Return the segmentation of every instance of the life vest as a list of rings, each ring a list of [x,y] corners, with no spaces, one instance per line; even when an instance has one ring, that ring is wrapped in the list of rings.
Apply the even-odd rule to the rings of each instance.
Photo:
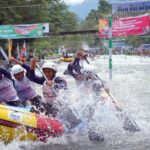
[[[0,101],[7,102],[14,101],[18,100],[18,98],[16,90],[14,89],[12,81],[7,78],[3,77],[1,81],[0,79]]]
[[[56,90],[54,88],[49,86],[48,84],[47,86],[46,80],[43,84],[43,96],[46,103],[54,104],[53,103],[56,97],[56,94],[54,90]],[[52,80],[55,81],[55,78]]]
[[[19,99],[22,101],[28,100],[34,98],[36,95],[37,97],[37,95],[31,84],[32,83],[25,75],[23,79],[24,80],[18,81],[19,80],[14,80],[15,88],[17,92]]]
[[[63,78],[59,77],[53,77],[55,78],[51,81],[55,81],[53,82],[55,83],[53,87],[50,87],[50,86],[46,84],[46,80],[43,84],[43,95],[46,103],[51,103],[52,105],[60,89],[65,89],[63,90],[67,89],[67,84],[65,80]]]

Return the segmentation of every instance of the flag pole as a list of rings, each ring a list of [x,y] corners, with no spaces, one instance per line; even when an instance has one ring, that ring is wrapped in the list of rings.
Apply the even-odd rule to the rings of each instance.
[[[112,77],[112,19],[110,14],[108,17],[108,21],[109,33],[108,37],[109,39],[109,78],[111,81]]]
[[[8,39],[8,55],[9,59],[12,55],[11,53],[12,49],[12,40],[10,39]]]
[[[17,43],[17,44],[17,58],[18,60],[20,56],[19,43]]]

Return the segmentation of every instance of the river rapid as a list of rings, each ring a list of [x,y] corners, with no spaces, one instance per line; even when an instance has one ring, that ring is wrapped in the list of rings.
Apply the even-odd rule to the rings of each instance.
[[[118,120],[114,117],[110,117],[111,114],[105,112],[105,118],[103,122],[101,122],[97,119],[95,123],[95,127],[100,125],[104,134],[105,140],[102,142],[93,142],[89,140],[87,135],[80,135],[79,132],[63,136],[57,139],[48,139],[47,143],[24,141],[26,142],[22,142],[14,141],[8,145],[4,145],[3,142],[0,142],[0,150],[149,150],[150,148],[150,85],[150,58],[148,57],[132,56],[114,55],[112,62],[113,66],[112,71],[112,80],[109,79],[108,56],[97,56],[92,59],[89,58],[90,63],[96,67],[99,77],[106,81],[110,89],[110,91],[117,100],[119,100],[123,107],[134,119],[140,128],[141,132],[131,133],[123,130]],[[49,60],[58,63],[58,75],[62,76],[67,80],[68,84],[71,94],[70,98],[75,107],[79,107],[81,103],[78,97],[79,94],[77,89],[73,78],[69,76],[63,74],[64,70],[65,70],[68,63],[60,62],[57,60]],[[36,90],[41,94],[41,86],[36,86]],[[78,114],[80,114],[80,108],[77,108]],[[87,101],[81,100],[85,103]]]

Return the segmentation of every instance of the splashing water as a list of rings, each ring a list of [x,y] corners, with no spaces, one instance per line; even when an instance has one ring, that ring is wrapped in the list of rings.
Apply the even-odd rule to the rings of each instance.
[[[22,142],[14,141],[8,145],[4,145],[3,142],[0,142],[0,149],[5,150],[12,149],[19,150],[36,149],[40,150],[53,149],[55,150],[60,149],[70,150],[87,149],[96,150],[100,149],[106,150],[110,149],[121,150],[119,149],[125,150],[144,149],[148,149],[150,145],[150,139],[149,135],[150,129],[150,117],[149,108],[150,104],[149,100],[150,94],[150,75],[149,77],[150,72],[149,68],[150,58],[146,57],[141,60],[141,58],[137,56],[113,56],[113,79],[110,81],[108,78],[108,61],[105,56],[96,56],[90,63],[96,67],[98,74],[102,79],[106,81],[109,86],[111,92],[115,97],[121,103],[123,107],[134,119],[140,127],[141,131],[136,133],[130,133],[122,129],[122,125],[116,116],[116,111],[113,109],[111,109],[109,103],[102,105],[95,101],[92,97],[89,91],[88,98],[80,97],[80,93],[76,87],[75,82],[73,78],[69,76],[63,75],[63,71],[66,69],[67,63],[63,63],[59,64],[58,71],[61,73],[57,74],[63,76],[68,81],[69,93],[70,93],[68,97],[69,104],[77,113],[78,117],[82,119],[84,122],[88,122],[88,126],[94,126],[95,130],[102,131],[105,138],[105,142],[96,143],[89,141],[86,130],[83,135],[79,133],[84,130],[77,129],[75,132],[68,134],[64,134],[61,138],[49,139],[47,143],[33,142],[28,141]],[[38,93],[41,92],[41,87],[36,86]],[[92,120],[90,117],[92,113]],[[60,95],[60,99],[63,100]]]

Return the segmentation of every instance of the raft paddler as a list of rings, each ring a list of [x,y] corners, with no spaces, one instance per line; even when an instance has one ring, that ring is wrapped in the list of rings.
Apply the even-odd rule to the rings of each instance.
[[[21,104],[25,105],[26,106],[30,106],[32,105],[32,101],[37,95],[33,87],[32,86],[31,82],[27,77],[25,73],[25,70],[19,65],[14,65],[12,68],[12,69],[11,73],[5,69],[3,68],[1,68],[2,75],[3,73],[9,80],[13,82],[12,87],[13,85],[13,89],[11,86],[11,91],[10,91],[9,90],[7,86],[7,88],[4,86],[8,85],[4,79],[3,86],[6,89],[1,91],[4,92],[0,98],[2,99],[4,94],[5,98],[6,96],[7,101],[12,101],[12,98],[10,97],[12,93],[11,92],[12,91],[13,91],[15,95],[16,92],[17,97],[17,101],[15,97],[15,99],[13,103],[5,103],[15,106],[22,106]],[[5,91],[9,91],[8,93],[5,93]],[[2,80],[3,81],[3,77]],[[10,88],[10,85],[9,86]]]
[[[19,104],[19,98],[18,98],[16,90],[14,88],[13,84],[13,80],[11,80],[11,76],[9,72],[5,69],[1,67],[0,68],[0,104],[7,105],[7,104],[10,105],[15,106]]]
[[[30,66],[32,81],[33,81],[39,84],[43,85],[43,95],[46,105],[45,109],[46,107],[47,114],[45,115],[53,114],[54,117],[56,117],[62,121],[68,131],[69,128],[69,130],[75,127],[80,124],[81,120],[79,119],[78,118],[73,109],[69,106],[67,102],[56,99],[60,93],[61,93],[65,100],[67,99],[66,95],[67,93],[67,89],[68,89],[66,80],[63,78],[56,75],[57,71],[57,67],[55,63],[49,62],[47,62],[43,64],[41,72],[43,76],[42,77],[40,76],[35,75],[35,67],[38,66],[36,62],[37,62],[36,58],[32,58],[34,59],[31,59]],[[39,66],[38,68],[40,69]]]
[[[100,92],[103,88],[107,93],[109,93],[109,89],[106,83],[106,82],[101,79],[100,78],[97,74],[95,67],[92,65],[86,65],[82,70],[81,68],[81,72],[84,78],[83,83],[82,81],[83,86],[81,87],[85,86],[83,87],[86,88],[89,90],[94,92],[94,94],[99,94],[100,96]]]
[[[69,75],[73,76],[76,82],[77,86],[80,85],[82,80],[84,80],[84,78],[81,72],[81,69],[82,67],[80,63],[81,63],[81,60],[88,60],[86,59],[88,55],[85,51],[81,49],[82,50],[79,50],[76,52],[74,60],[70,63],[69,64],[67,68],[67,71]]]
[[[23,67],[18,64],[17,64],[13,66],[11,70],[11,72],[14,77],[14,86],[17,92],[19,98],[22,103],[26,106],[31,106],[32,104],[31,100],[32,102],[32,98],[33,99],[37,96],[36,91],[34,89],[33,84],[26,75],[26,72]]]
[[[46,115],[51,114],[53,114],[53,116],[56,116],[57,112],[57,109],[54,104],[55,100],[57,96],[57,93],[62,89],[66,90],[67,88],[67,84],[66,80],[61,77],[57,76],[56,75],[57,71],[57,67],[56,64],[52,63],[53,62],[48,62],[44,63],[42,67],[42,71],[46,77],[48,79],[46,80],[44,76],[37,76],[35,73],[35,69],[37,60],[36,58],[32,58],[30,64],[31,78],[35,83],[43,85],[43,94],[44,100],[46,104],[46,111],[47,109]]]
[[[78,50],[75,55],[77,56],[75,58],[72,63],[72,62],[68,65],[67,70],[68,70],[68,73],[70,75],[73,76],[76,82],[77,87],[82,87],[83,85],[85,86],[88,85],[88,83],[89,81],[92,82],[92,83],[96,81],[99,81],[100,84],[100,80],[101,80],[101,84],[103,84],[103,86],[105,88],[105,90],[107,90],[107,92],[110,90],[108,88],[106,84],[103,80],[100,79],[100,80],[96,80],[96,76],[98,77],[96,73],[96,71],[95,68],[92,65],[89,65],[89,62],[87,61],[87,56],[89,55],[84,50]],[[86,65],[87,67],[85,68],[85,66],[81,66],[81,60],[86,60],[88,64],[88,65]],[[95,76],[95,77],[92,77],[92,74],[93,74],[93,76]],[[80,88],[81,89],[81,88]]]
[[[30,66],[22,62],[17,60],[13,57],[10,57],[9,59],[11,63],[15,63],[15,64],[12,68],[11,72],[13,76],[14,84],[14,86],[16,90],[20,100],[23,104],[23,105],[28,106],[32,106],[32,105],[36,106],[36,109],[32,108],[32,111],[39,112],[36,110],[43,111],[44,107],[42,103],[42,99],[41,98],[36,92],[34,86],[32,81],[31,83],[30,72]]]

